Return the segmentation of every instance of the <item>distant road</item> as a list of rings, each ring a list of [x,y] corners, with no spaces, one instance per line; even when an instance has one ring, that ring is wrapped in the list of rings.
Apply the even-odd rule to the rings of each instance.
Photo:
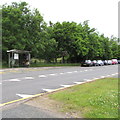
[[[95,79],[107,77],[117,77],[118,73],[118,65],[108,65],[110,66],[84,67],[51,67],[35,68],[11,69],[7,69],[1,70],[2,74],[2,83],[0,83],[2,86],[2,103],[4,103],[22,98],[23,97],[27,97],[31,95],[38,94],[43,92],[48,91],[59,88],[64,87],[71,86],[69,85],[77,84],[80,82],[84,82],[89,81]]]

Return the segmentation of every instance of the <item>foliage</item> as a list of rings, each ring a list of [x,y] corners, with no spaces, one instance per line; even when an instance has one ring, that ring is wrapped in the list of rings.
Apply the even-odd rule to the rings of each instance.
[[[103,34],[101,35],[96,32],[95,28],[90,28],[90,27],[87,20],[82,23],[78,24],[74,22],[65,22],[65,21],[61,23],[59,22],[53,24],[50,20],[49,25],[46,24],[42,16],[38,10],[37,9],[31,10],[30,9],[30,8],[26,2],[22,2],[18,3],[14,2],[10,5],[5,4],[2,7],[2,50],[3,60],[7,61],[7,56],[6,51],[9,49],[14,49],[27,50],[31,51],[32,57],[39,59],[43,59],[49,62],[53,61],[57,62],[57,58],[63,57],[63,63],[65,59],[66,56],[68,62],[75,62],[73,63],[79,62],[85,59],[105,59],[118,58],[119,53],[118,52],[118,47],[117,38],[113,37],[109,38],[104,36]]]

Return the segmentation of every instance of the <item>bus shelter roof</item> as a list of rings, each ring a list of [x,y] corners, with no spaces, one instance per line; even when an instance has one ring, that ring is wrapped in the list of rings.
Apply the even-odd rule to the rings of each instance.
[[[15,53],[30,53],[31,51],[19,50],[14,49],[10,50],[7,50],[8,53],[12,52]]]

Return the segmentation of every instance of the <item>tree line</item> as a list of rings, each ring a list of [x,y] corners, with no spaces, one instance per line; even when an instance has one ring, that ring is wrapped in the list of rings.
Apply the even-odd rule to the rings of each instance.
[[[26,2],[22,2],[18,3],[14,2],[10,5],[6,5],[8,4],[3,5],[1,10],[0,11],[2,11],[2,58],[5,62],[7,59],[7,55],[6,51],[12,49],[26,50],[31,51],[31,54],[33,58],[43,59],[49,62],[53,61],[57,62],[57,58],[63,57],[63,62],[66,60],[72,63],[76,63],[86,59],[101,59],[106,60],[104,59],[119,58],[120,60],[120,55],[118,51],[118,47],[120,46],[118,43],[118,38],[112,36],[111,38],[105,37],[104,34],[99,34],[96,30],[95,28],[90,28],[88,21],[84,21],[83,23],[69,22],[65,21],[61,23],[60,22],[54,23],[53,24],[51,20],[48,25],[45,21],[43,17],[37,9],[31,10],[29,6]]]

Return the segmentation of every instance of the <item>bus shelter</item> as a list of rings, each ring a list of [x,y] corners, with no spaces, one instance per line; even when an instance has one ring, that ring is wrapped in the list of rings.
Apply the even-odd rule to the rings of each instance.
[[[8,56],[8,63],[9,67],[13,67],[11,68],[16,67],[29,67],[30,63],[30,58],[31,54],[30,56],[30,51],[20,50],[13,49],[11,50],[7,50]]]

